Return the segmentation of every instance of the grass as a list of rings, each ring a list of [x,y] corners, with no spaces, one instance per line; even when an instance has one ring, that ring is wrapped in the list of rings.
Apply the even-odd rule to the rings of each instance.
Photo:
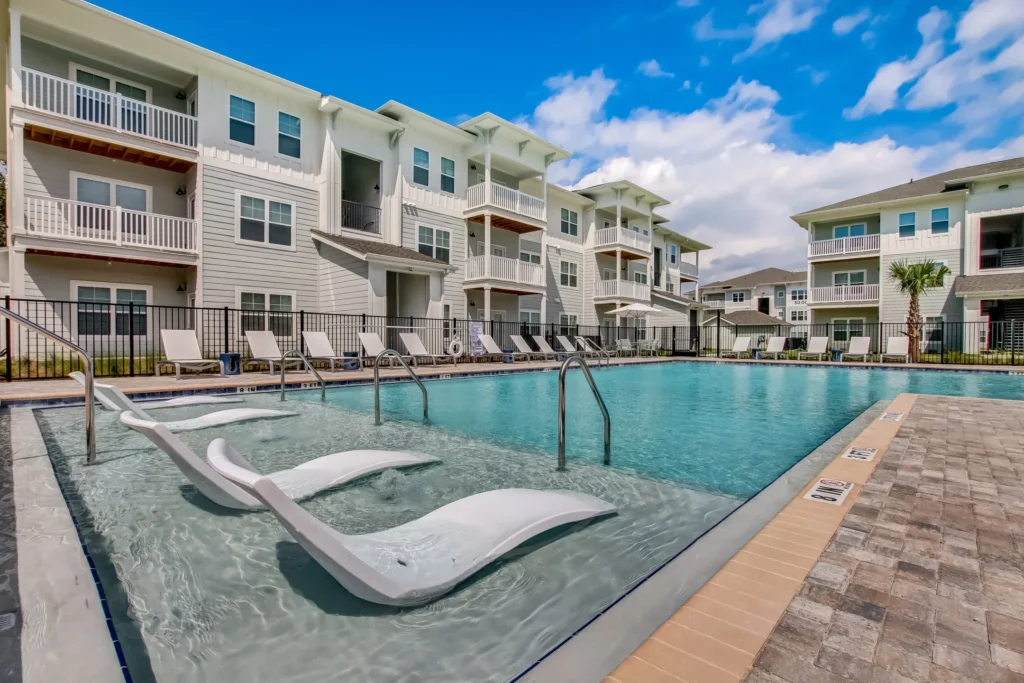
[[[71,372],[85,370],[82,361],[76,356],[61,356],[54,353],[44,358],[39,357],[23,356],[13,359],[11,365],[11,379],[64,378]],[[94,372],[96,377],[122,377],[131,375],[131,364],[128,357],[99,357],[94,359]],[[134,375],[150,375],[155,373],[156,358],[136,357],[134,361]],[[0,361],[0,376],[6,376],[8,370],[6,358]]]

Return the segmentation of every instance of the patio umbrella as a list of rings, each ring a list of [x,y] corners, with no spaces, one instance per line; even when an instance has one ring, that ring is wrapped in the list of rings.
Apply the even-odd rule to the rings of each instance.
[[[646,304],[640,303],[632,303],[610,311],[607,315],[623,315],[628,317],[639,318],[645,317],[649,315],[659,315],[664,314],[662,310]]]

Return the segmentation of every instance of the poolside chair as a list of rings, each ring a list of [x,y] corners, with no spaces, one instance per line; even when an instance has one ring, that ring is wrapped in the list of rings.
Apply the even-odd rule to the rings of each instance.
[[[541,360],[545,360],[549,358],[553,359],[557,356],[554,352],[546,353],[543,351],[533,351],[525,340],[521,335],[510,334],[510,339],[520,353],[525,354],[528,360],[534,357],[540,357]]]
[[[226,370],[224,361],[204,359],[198,340],[193,330],[176,330],[162,329],[161,334],[166,360],[156,362],[155,373],[159,378],[161,366],[172,365],[175,369],[175,378],[180,380],[182,367],[198,371],[209,368],[219,368],[221,376],[225,376]]]
[[[199,405],[207,405],[239,403],[244,400],[240,398],[232,398],[204,395],[195,395],[193,396],[183,396],[165,400],[148,402],[144,403],[147,410]],[[126,410],[122,405],[109,398],[107,388],[112,386],[107,384],[98,384],[94,383],[94,396],[105,409],[120,411]],[[75,370],[68,375],[84,387],[85,381],[84,374]],[[97,387],[103,387],[102,391]]]
[[[249,330],[245,332],[246,340],[250,350],[251,358],[242,362],[243,366],[255,364],[269,364],[269,374],[274,375],[275,364],[284,365],[285,369],[289,367],[299,367],[303,362],[297,358],[283,359],[283,355],[278,346],[274,333],[270,331],[257,331]]]
[[[823,356],[828,354],[828,337],[810,337],[806,351],[798,352],[798,360],[802,360],[806,356],[816,356],[819,362]]]
[[[738,359],[744,354],[751,355],[750,348],[751,338],[748,336],[740,336],[735,339],[732,350],[723,352],[719,355],[722,357],[732,356]]]
[[[637,342],[637,352],[640,357],[646,352],[649,356],[654,357],[660,348],[660,338],[655,338],[651,340],[643,340]]]
[[[434,457],[419,453],[372,450],[358,450],[330,454],[311,460],[295,467],[266,475],[289,499],[298,500],[308,498],[322,491],[340,486],[364,476],[392,468],[415,466],[439,461]],[[121,423],[143,434],[166,454],[193,485],[205,496],[218,505],[229,508],[244,510],[263,509],[262,503],[219,474],[199,457],[164,425],[138,418],[127,412],[121,415]],[[243,466],[256,473],[228,444],[230,452]]]
[[[633,345],[632,341],[626,338],[616,340],[617,352],[621,355],[638,355],[638,348]]]
[[[887,348],[885,353],[881,354],[880,362],[884,362],[888,358],[900,358],[906,363],[910,363],[909,344],[909,337],[903,336],[897,337],[889,337],[887,343]]]
[[[489,334],[480,333],[479,338],[484,348],[484,352],[483,357],[497,357],[502,360],[509,356],[514,364],[517,357],[528,358],[528,354],[519,351],[505,352],[500,348]]]
[[[566,335],[557,335],[556,338],[564,353],[570,355],[582,355]]]
[[[336,367],[336,363],[344,363],[346,359],[344,356],[336,353],[326,333],[322,331],[303,331],[302,336],[308,353],[307,358],[310,362],[315,361],[327,362],[332,372]]]
[[[371,362],[375,363],[379,354],[385,350],[385,346],[376,333],[368,332],[361,332],[357,334],[365,354],[360,357],[360,366],[365,368],[367,364]],[[401,358],[409,362],[413,367],[417,367],[416,358],[409,355],[402,355]],[[394,364],[394,359],[390,357],[387,359],[389,366]]]
[[[534,537],[559,527],[616,513],[616,507],[602,500],[582,493],[560,490],[501,489],[468,496],[435,510],[418,519],[387,530],[361,535],[345,535],[316,518],[289,498],[272,479],[256,472],[220,438],[211,442],[206,459],[216,471],[265,504],[294,539],[347,590],[358,598],[380,604],[403,606],[423,604],[440,597],[495,560]]]
[[[551,356],[557,359],[558,353],[551,347],[543,336],[539,335],[533,335],[531,337],[541,353],[545,354],[545,357]]]
[[[598,358],[602,355],[592,347],[584,337],[580,336],[575,336],[573,339],[578,354],[586,358]]]
[[[858,357],[865,362],[869,361],[871,337],[857,336],[859,337],[851,337],[849,349],[843,355],[844,361],[849,360],[853,357]]]
[[[770,355],[777,359],[779,355],[785,352],[786,337],[770,337],[768,341],[766,349],[762,353],[762,358],[766,358]]]
[[[410,332],[408,333],[400,333],[399,336],[406,349],[415,360],[424,359],[429,359],[433,365],[437,365],[438,358],[443,361],[454,362],[454,358],[446,354],[432,354],[428,352],[418,334]]]

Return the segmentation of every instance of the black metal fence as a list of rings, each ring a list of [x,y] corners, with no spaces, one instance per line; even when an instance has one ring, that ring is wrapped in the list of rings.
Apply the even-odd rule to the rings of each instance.
[[[471,320],[337,314],[329,313],[159,306],[124,303],[73,302],[6,298],[6,307],[89,350],[96,361],[97,376],[129,376],[154,374],[156,363],[164,358],[159,330],[194,330],[204,357],[214,359],[223,353],[238,353],[243,360],[250,356],[244,333],[248,330],[273,332],[282,353],[295,349],[306,352],[302,332],[324,332],[337,355],[360,355],[359,332],[375,333],[387,347],[407,351],[400,334],[412,332],[418,335],[428,353],[445,354],[453,340],[460,339],[468,353]],[[510,335],[521,335],[535,351],[539,347],[532,337],[542,337],[555,351],[564,351],[560,338],[585,337],[608,350],[716,357],[732,349],[738,337],[749,337],[751,351],[765,351],[772,336],[785,338],[783,357],[796,358],[812,337],[825,337],[831,353],[848,352],[852,337],[868,337],[870,361],[889,350],[889,339],[908,336],[911,331],[905,323],[867,323],[799,325],[785,324],[734,327],[717,318],[698,326],[646,326],[637,321],[624,319],[621,327],[485,321],[482,328],[505,350],[517,350]],[[1024,365],[1024,320],[981,323],[927,323],[921,326],[915,361],[926,363],[986,365]],[[0,330],[0,374],[9,380],[63,377],[80,366],[76,355],[8,321]]]

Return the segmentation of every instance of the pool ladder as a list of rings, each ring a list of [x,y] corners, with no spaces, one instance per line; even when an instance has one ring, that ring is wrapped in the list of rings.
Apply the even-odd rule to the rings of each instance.
[[[326,384],[321,376],[304,355],[298,350],[293,349],[285,353],[281,358],[281,378],[280,401],[285,401],[285,377],[286,365],[285,360],[290,357],[294,357],[300,359],[308,371],[316,377],[321,389],[321,401],[325,401]]]
[[[426,388],[416,373],[410,367],[402,356],[395,349],[385,349],[377,355],[374,364],[374,404],[375,426],[381,425],[380,413],[379,372],[381,360],[386,357],[392,357],[397,359],[406,370],[419,387],[422,393],[423,413],[423,417],[425,421],[429,419],[428,414],[428,397]]]
[[[565,383],[566,374],[570,366],[575,364],[580,366],[603,415],[604,423],[604,465],[610,465],[611,461],[610,439],[611,435],[611,425],[608,411],[591,373],[586,363],[580,355],[572,355],[563,362],[559,371],[558,384],[559,397],[558,408],[558,471],[566,471],[565,438],[565,414],[566,410]]]

